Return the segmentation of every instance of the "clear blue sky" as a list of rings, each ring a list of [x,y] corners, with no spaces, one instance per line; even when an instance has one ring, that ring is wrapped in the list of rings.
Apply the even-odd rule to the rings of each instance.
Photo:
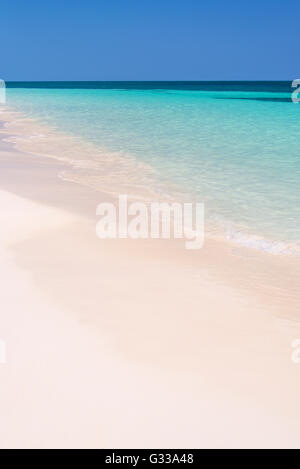
[[[300,76],[300,1],[294,0],[246,0],[96,0],[7,0],[0,3],[0,78],[7,80],[245,80],[263,79],[268,80],[291,80]]]

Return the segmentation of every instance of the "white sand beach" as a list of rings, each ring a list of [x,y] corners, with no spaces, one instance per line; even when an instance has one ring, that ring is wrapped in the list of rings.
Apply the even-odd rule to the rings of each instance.
[[[234,246],[224,241],[208,240],[201,251],[185,251],[179,241],[98,240],[95,231],[97,205],[105,195],[56,177],[64,163],[23,151],[6,141],[12,131],[2,127],[0,149],[0,260],[0,337],[7,345],[7,363],[0,366],[0,448],[300,448],[299,405],[300,365],[293,364],[291,342],[300,336],[299,309],[299,265],[287,256],[274,256]]]

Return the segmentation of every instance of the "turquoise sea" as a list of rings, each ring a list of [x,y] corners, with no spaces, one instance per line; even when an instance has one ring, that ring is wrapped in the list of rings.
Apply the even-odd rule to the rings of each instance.
[[[7,92],[8,104],[43,123],[95,145],[103,150],[137,161],[136,169],[132,164],[130,171],[136,171],[135,178],[139,179],[140,163],[144,163],[153,169],[152,187],[167,194],[169,186],[174,188],[186,198],[206,203],[206,217],[228,237],[242,244],[249,245],[275,253],[288,250],[298,252],[300,243],[300,106],[291,102],[291,82],[116,82],[46,83],[9,83]]]

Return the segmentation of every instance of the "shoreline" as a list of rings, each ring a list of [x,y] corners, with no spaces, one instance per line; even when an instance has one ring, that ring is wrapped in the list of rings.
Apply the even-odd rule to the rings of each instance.
[[[59,156],[51,154],[42,154],[38,152],[39,146],[26,140],[29,145],[18,144],[18,139],[14,141],[14,136],[23,135],[22,121],[29,120],[21,114],[21,128],[7,127],[11,122],[11,109],[8,113],[10,118],[3,121],[0,116],[3,127],[0,131],[0,142],[7,149],[18,154],[18,162],[15,158],[11,169],[10,166],[10,155],[6,159],[2,157],[1,169],[3,176],[0,180],[0,187],[21,196],[66,210],[77,215],[86,216],[96,224],[97,219],[95,213],[97,205],[101,202],[114,202],[121,192],[109,193],[86,185],[79,181],[60,177],[61,174],[69,171],[73,164],[69,158],[65,160]],[[211,227],[208,232],[206,225],[205,236],[205,249],[191,253],[183,252],[183,240],[138,240],[137,244],[150,246],[155,251],[155,246],[159,245],[157,252],[161,255],[163,250],[170,250],[172,258],[174,254],[174,248],[170,248],[171,245],[177,246],[176,257],[182,262],[195,266],[200,265],[199,259],[205,251],[204,262],[210,264],[210,256],[215,263],[217,257],[226,258],[225,264],[233,263],[234,269],[239,271],[236,277],[240,279],[243,274],[251,278],[253,284],[257,287],[257,278],[253,278],[258,270],[261,281],[273,276],[275,283],[270,285],[269,291],[265,295],[267,299],[272,301],[272,289],[286,290],[283,301],[292,293],[292,297],[296,297],[293,317],[298,318],[298,306],[300,302],[300,294],[298,294],[298,279],[300,275],[300,257],[283,252],[277,254],[244,245],[224,237],[212,236]],[[45,147],[47,147],[47,134],[45,126],[41,126],[29,119],[31,124],[24,132],[45,132]],[[18,181],[26,180],[26,184],[20,184],[16,190],[13,177],[10,177],[10,169],[14,170],[19,169]],[[228,275],[228,268],[223,269],[222,262],[216,262],[218,268],[212,271],[213,276],[221,272],[221,278]],[[41,182],[35,181],[35,186],[30,184],[32,170]],[[239,288],[247,287],[244,282],[239,281]],[[50,140],[52,146],[52,141],[55,131],[51,131]],[[48,191],[43,190],[44,185],[49,187]],[[239,270],[239,265],[242,261],[243,267]],[[211,256],[214,251],[217,255]],[[27,165],[28,171],[24,170]],[[168,253],[166,258],[170,259]],[[20,115],[19,111],[15,112]]]
[[[184,202],[197,201],[192,194],[175,184],[160,180],[156,169],[144,162],[138,161],[130,155],[121,155],[117,152],[112,152],[93,143],[85,141],[82,137],[64,133],[59,129],[44,124],[33,118],[28,118],[21,112],[12,108],[6,113],[6,120],[4,126],[4,131],[8,137],[7,142],[17,148],[20,152],[27,153],[37,157],[50,158],[63,165],[58,174],[64,181],[76,183],[100,194],[101,199],[105,193],[106,198],[111,199],[117,198],[120,193],[129,195],[130,199],[147,203],[153,201]],[[293,256],[296,260],[300,257],[299,243],[295,241],[280,240],[246,228],[236,223],[224,220],[218,222],[206,217],[206,238],[227,243],[238,249],[244,249],[272,255]],[[17,116],[16,121],[13,116]]]
[[[3,261],[1,274],[7,283],[5,305],[10,314],[2,317],[8,341],[8,364],[0,370],[1,382],[6,384],[1,402],[0,446],[9,447],[158,447],[300,447],[298,390],[300,383],[300,368],[291,362],[291,340],[300,337],[298,265],[285,256],[273,256],[211,239],[198,254],[185,251],[178,242],[121,240],[101,241],[95,235],[95,206],[107,195],[77,184],[59,179],[56,174],[65,167],[63,162],[22,152],[10,144],[0,141],[0,202],[5,229],[0,240]],[[14,293],[16,278],[18,291],[24,291],[24,303],[16,301]],[[10,134],[8,129],[1,129],[1,136]],[[11,278],[4,277],[11,270]]]

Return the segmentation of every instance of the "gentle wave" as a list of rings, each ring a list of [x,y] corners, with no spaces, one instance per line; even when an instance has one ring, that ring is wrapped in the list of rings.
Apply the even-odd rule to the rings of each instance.
[[[217,89],[206,91],[193,90],[186,85],[169,85],[168,89],[121,89],[33,89],[9,89],[8,96],[13,106],[46,126],[39,129],[33,125],[25,140],[17,142],[25,149],[35,145],[37,153],[54,156],[71,164],[70,170],[64,171],[61,177],[70,178],[99,190],[113,193],[130,193],[134,197],[194,200],[205,203],[209,225],[217,227],[212,229],[226,237],[228,225],[232,227],[232,241],[267,252],[276,253],[296,252],[300,238],[300,153],[299,116],[300,107],[288,102],[288,84],[281,85],[264,83],[258,84],[233,84],[240,91],[231,91],[221,84],[213,85]]]

